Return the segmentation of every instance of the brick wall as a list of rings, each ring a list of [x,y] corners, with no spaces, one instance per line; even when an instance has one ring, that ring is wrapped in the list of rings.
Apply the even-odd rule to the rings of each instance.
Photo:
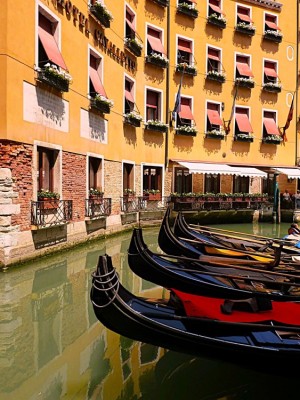
[[[73,153],[63,152],[62,157],[62,200],[73,200],[73,221],[83,221],[85,217],[85,199],[87,198],[86,193],[87,172],[86,171],[86,157],[82,155]]]
[[[17,227],[22,231],[30,229],[31,202],[32,196],[32,152],[33,148],[32,146],[8,141],[2,141],[0,144],[0,159],[1,161],[0,168],[8,168],[11,172],[12,185],[11,190],[13,193],[11,197],[13,204],[20,204],[20,213],[11,215],[11,227]]]

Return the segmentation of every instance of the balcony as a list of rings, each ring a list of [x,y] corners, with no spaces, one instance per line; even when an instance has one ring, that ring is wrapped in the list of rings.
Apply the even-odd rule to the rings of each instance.
[[[182,14],[183,14],[192,18],[195,19],[198,17],[198,11],[194,6],[184,2],[178,4],[177,11],[177,13]]]
[[[213,25],[214,25],[221,29],[225,29],[226,27],[227,22],[225,18],[220,15],[216,14],[218,13],[212,13],[214,14],[210,14],[207,18],[207,23]]]
[[[97,219],[108,216],[111,214],[111,198],[96,197],[94,198],[90,198],[85,200],[85,213],[86,219],[91,219],[89,220]]]
[[[264,32],[263,37],[264,40],[272,41],[277,43],[281,43],[283,38],[283,36],[281,32],[274,30],[268,30]]]
[[[234,135],[234,141],[247,142],[253,142],[254,140],[254,136],[249,133],[242,133]]]
[[[167,207],[170,199],[169,196],[163,196],[162,197],[160,193],[160,197],[151,199],[147,196],[140,196],[128,198],[126,197],[121,197],[120,200],[121,211],[124,213],[136,212],[145,211],[150,211],[165,210]]]
[[[95,3],[95,4],[90,6],[90,11],[100,23],[103,27],[108,28],[110,27],[110,23],[113,19],[113,17],[111,13],[106,7],[104,4],[99,3]]]
[[[251,24],[247,24],[243,22],[239,23],[235,26],[235,30],[236,32],[250,36],[254,36],[255,34],[256,28]]]
[[[45,228],[62,225],[67,223],[72,220],[72,200],[61,200],[50,198],[46,200],[34,201],[31,202],[31,225],[36,229]]]
[[[253,79],[251,78],[243,77],[239,77],[235,79],[235,85],[239,87],[249,88],[251,89],[255,87],[255,83]]]
[[[154,53],[147,55],[145,58],[145,62],[161,68],[167,68],[169,64],[169,60],[165,57],[158,53]]]
[[[52,87],[61,92],[68,92],[69,90],[69,85],[71,81],[71,76],[65,72],[61,71],[59,68],[54,65],[52,66],[48,66],[42,69],[37,69],[37,80],[46,84]]]

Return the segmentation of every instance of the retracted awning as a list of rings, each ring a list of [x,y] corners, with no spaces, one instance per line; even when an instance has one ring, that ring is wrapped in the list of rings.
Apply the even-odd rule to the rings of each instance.
[[[260,170],[256,168],[250,167],[231,166],[224,164],[212,164],[206,163],[188,162],[178,161],[179,164],[188,169],[190,173],[211,174],[218,174],[233,175],[253,177],[267,177],[267,173]]]
[[[289,179],[300,178],[300,168],[276,168],[276,172],[277,171],[288,176]]]

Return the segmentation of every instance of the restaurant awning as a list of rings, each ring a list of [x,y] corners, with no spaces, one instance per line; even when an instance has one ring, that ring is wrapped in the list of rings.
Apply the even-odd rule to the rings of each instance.
[[[178,161],[179,164],[188,169],[190,173],[211,174],[218,174],[233,175],[253,177],[267,177],[267,173],[255,168],[249,167],[231,166],[224,164],[211,164],[207,163],[189,162]]]
[[[276,171],[283,174],[287,175],[289,179],[292,179],[296,178],[296,179],[300,178],[300,168],[276,168]]]

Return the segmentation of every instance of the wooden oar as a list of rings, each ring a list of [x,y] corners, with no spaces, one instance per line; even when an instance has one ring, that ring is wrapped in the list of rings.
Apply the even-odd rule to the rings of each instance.
[[[262,257],[266,259],[267,263],[269,258],[270,261],[274,259],[274,255],[265,254],[261,252],[245,250],[233,249],[224,246],[220,244],[215,244],[203,243],[203,245],[212,248],[220,249],[229,251],[234,254],[239,255],[243,255],[241,254],[252,256]],[[198,239],[191,239],[180,237],[178,237],[178,239],[198,245],[202,243],[197,240]]]

